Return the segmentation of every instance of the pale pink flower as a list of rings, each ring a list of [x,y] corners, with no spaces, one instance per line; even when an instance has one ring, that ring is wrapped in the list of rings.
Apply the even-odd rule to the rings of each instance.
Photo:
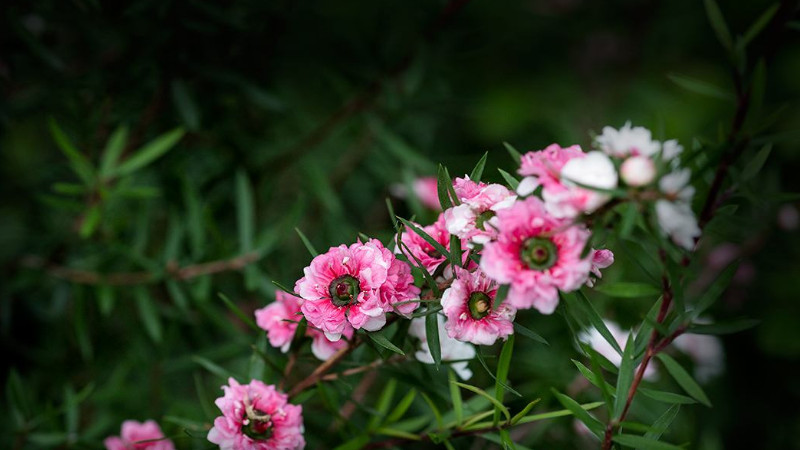
[[[401,236],[402,246],[397,243],[397,237],[394,238],[397,244],[396,253],[401,253],[406,255],[412,261],[416,264],[415,258],[419,260],[423,266],[429,273],[433,274],[440,265],[448,260],[447,258],[437,250],[425,239],[410,228],[406,228]],[[424,227],[418,224],[415,224],[426,233],[445,248],[449,250],[450,234],[446,228],[444,215],[440,214],[436,222],[430,225]],[[411,255],[407,254],[409,251]]]
[[[596,328],[592,327],[579,333],[578,340],[588,345],[598,353],[603,356],[616,366],[619,367],[622,360],[622,356],[600,333]],[[619,347],[624,350],[631,331],[622,330],[619,325],[612,321],[608,320],[603,320],[604,323]],[[657,371],[653,365],[649,364],[645,370],[644,374],[644,378],[651,381],[657,378]]]
[[[626,159],[622,164],[620,168],[620,175],[622,179],[628,186],[639,187],[647,185],[653,182],[657,172],[655,164],[651,158],[641,155],[639,156],[632,156]]]
[[[594,276],[589,276],[586,283],[588,287],[593,287],[595,280],[602,278],[601,270],[606,268],[613,264],[614,260],[614,254],[609,250],[605,249],[595,250],[593,248],[592,252],[591,269],[591,274]]]
[[[473,273],[455,266],[454,270],[456,276],[449,288],[443,292],[441,302],[444,314],[448,317],[445,327],[449,336],[463,342],[468,342],[478,345],[492,345],[499,338],[504,340],[514,332],[513,323],[516,312],[515,308],[505,303],[496,306],[495,301],[498,286],[478,269]]]
[[[543,150],[529,153],[522,156],[519,173],[526,176],[521,182],[517,189],[518,194],[525,196],[533,192],[540,186],[542,187],[542,197],[549,213],[557,217],[575,217],[580,214],[592,212],[609,200],[608,195],[598,191],[578,186],[579,185],[602,190],[615,189],[619,179],[615,168],[608,156],[599,152],[583,153],[578,145],[565,148],[552,144]]]
[[[422,205],[433,210],[441,210],[441,205],[438,196],[437,178],[430,176],[416,178],[411,184],[412,194],[417,197]],[[405,184],[399,183],[391,186],[390,189],[391,194],[399,198],[408,198],[408,190]]]
[[[673,202],[666,200],[658,200],[655,205],[657,221],[662,231],[666,234],[670,236],[674,243],[685,249],[690,250],[694,248],[696,239],[700,237],[701,233],[697,220],[689,204],[682,201]]]
[[[480,267],[488,276],[501,284],[511,284],[506,302],[517,309],[535,308],[544,314],[552,314],[558,303],[558,289],[567,292],[575,290],[587,281],[592,265],[591,257],[580,257],[590,234],[582,225],[572,224],[568,220],[556,218],[546,212],[543,202],[535,197],[530,197],[498,212],[498,238],[484,246]]]
[[[445,323],[444,316],[440,314],[436,314],[442,361],[451,362],[450,366],[461,379],[466,380],[470,379],[472,375],[472,371],[468,368],[468,360],[473,359],[476,355],[475,348],[470,344],[456,340],[448,335],[445,329]],[[420,362],[427,364],[435,364],[428,343],[425,322],[425,317],[419,317],[412,320],[409,329],[409,335],[416,337],[420,340],[420,345],[419,349],[415,354],[415,358]]]
[[[174,446],[173,442],[165,437],[158,424],[154,420],[149,420],[141,423],[133,420],[127,420],[122,423],[120,436],[109,437],[104,440],[105,450],[174,450]]]
[[[603,133],[595,138],[595,142],[599,149],[609,155],[617,157],[621,157],[642,155],[650,157],[654,156],[661,148],[660,143],[652,139],[651,131],[643,127],[631,127],[631,122],[627,122],[624,126],[618,130],[608,126],[603,128]]]
[[[377,240],[372,239],[365,243],[358,242],[349,246],[343,245],[331,248],[324,254],[318,255],[304,271],[305,276],[296,282],[295,290],[304,300],[300,308],[309,323],[323,331],[330,341],[338,341],[346,330],[353,328],[374,331],[383,327],[386,321],[385,313],[394,309],[396,303],[412,299],[419,294],[419,289],[410,282],[410,270],[399,265],[404,263],[399,260]],[[416,306],[415,302],[398,307],[405,314]]]
[[[259,327],[266,331],[271,346],[278,348],[284,353],[288,351],[300,320],[302,319],[301,306],[302,299],[282,291],[276,291],[276,301],[262,308],[255,311],[256,322]],[[311,352],[320,360],[326,360],[340,349],[348,346],[345,340],[331,341],[325,336],[323,332],[310,325],[306,329],[305,336],[312,338]],[[352,338],[353,332],[352,327],[344,330],[343,335],[348,339]]]
[[[684,148],[679,144],[677,140],[673,139],[674,140],[668,140],[663,142],[661,150],[661,159],[665,161],[669,161],[673,162],[673,164],[677,163],[676,157],[677,157],[683,152]]]
[[[248,384],[242,385],[232,378],[228,378],[229,384],[222,387],[224,396],[216,399],[215,403],[223,415],[215,419],[213,428],[209,431],[207,439],[211,442],[219,445],[222,450],[286,450],[301,449],[305,447],[302,406],[288,403],[287,395],[276,390],[274,386],[265,384],[257,380],[253,380]]]
[[[721,340],[717,337],[711,335],[691,334],[686,333],[679,336],[673,341],[673,345],[691,358],[694,364],[694,375],[701,383],[705,383],[724,372],[724,352]],[[700,320],[696,322],[702,323],[707,322],[704,320]]]
[[[484,244],[493,238],[496,234],[494,226],[496,211],[511,206],[516,199],[516,195],[506,187],[499,184],[488,184],[480,182],[475,182],[466,177],[454,179],[454,191],[461,203],[445,211],[443,215],[446,223],[447,231],[465,240],[480,244]]]

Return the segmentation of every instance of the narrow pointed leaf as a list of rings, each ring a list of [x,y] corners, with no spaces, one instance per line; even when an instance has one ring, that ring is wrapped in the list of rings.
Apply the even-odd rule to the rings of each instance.
[[[438,321],[438,314],[430,314],[425,317],[425,323],[426,337],[429,348],[437,370],[441,362],[441,348]],[[432,307],[429,305],[428,310]]]
[[[184,129],[178,128],[159,136],[139,149],[131,156],[118,165],[112,174],[118,176],[125,176],[147,166],[173,148],[184,135]]]
[[[128,128],[124,125],[119,127],[113,132],[108,141],[102,154],[100,169],[100,173],[101,177],[106,178],[112,173],[124,149],[127,142],[128,132]]]
[[[383,335],[379,333],[375,332],[367,332],[366,334],[372,341],[378,345],[391,351],[397,353],[401,355],[406,355],[401,349],[391,342]]]
[[[656,356],[664,365],[668,372],[683,389],[684,391],[704,405],[711,407],[711,403],[707,396],[699,385],[678,362],[668,355],[664,353],[660,353]]]
[[[605,427],[600,421],[590,414],[573,399],[553,389],[553,392],[557,400],[579,420],[587,426],[595,435],[600,436],[603,432]]]
[[[627,401],[628,396],[628,392],[631,387],[634,376],[634,372],[636,369],[634,351],[635,347],[632,333],[628,335],[628,339],[623,353],[619,371],[616,389],[617,394],[614,405],[614,417],[619,419]]]
[[[488,152],[485,152],[484,154],[473,169],[470,174],[470,178],[472,181],[479,182],[482,176],[488,156]]]

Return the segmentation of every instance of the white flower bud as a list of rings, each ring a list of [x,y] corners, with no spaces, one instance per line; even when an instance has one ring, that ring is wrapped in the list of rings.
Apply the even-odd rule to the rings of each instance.
[[[634,156],[626,159],[620,167],[620,174],[623,181],[629,186],[638,187],[644,186],[650,184],[655,179],[656,173],[656,168],[654,162],[649,158],[645,156]]]

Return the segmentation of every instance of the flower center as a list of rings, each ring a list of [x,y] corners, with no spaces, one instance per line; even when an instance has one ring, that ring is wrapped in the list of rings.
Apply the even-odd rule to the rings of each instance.
[[[242,433],[254,440],[266,440],[272,437],[272,427],[271,416],[263,411],[251,407],[247,407],[243,419],[241,429]]]
[[[470,294],[468,302],[468,306],[472,319],[479,320],[485,317],[491,312],[492,300],[485,292],[475,291]]]
[[[355,303],[357,297],[360,292],[360,283],[356,278],[350,275],[343,275],[334,279],[329,286],[329,293],[333,304],[338,307],[345,306]]]
[[[493,210],[488,210],[483,212],[476,217],[475,225],[479,230],[486,231],[485,227],[485,223],[487,222],[497,214]]]
[[[557,249],[554,243],[550,239],[534,237],[527,240],[523,245],[520,252],[521,259],[531,270],[544,270],[553,266],[557,260]]]

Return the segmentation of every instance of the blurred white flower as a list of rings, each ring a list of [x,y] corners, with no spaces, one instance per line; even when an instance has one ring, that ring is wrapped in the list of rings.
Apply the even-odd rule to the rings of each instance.
[[[662,143],[661,158],[665,161],[671,161],[682,153],[684,149],[678,142],[679,141],[672,139],[674,140],[668,140]]]
[[[600,333],[596,328],[592,327],[579,333],[578,340],[588,345],[616,366],[619,367],[622,359],[621,355],[614,348]],[[624,350],[630,331],[622,330],[615,322],[608,320],[603,321],[619,347]],[[646,380],[653,380],[657,378],[657,371],[653,365],[648,365],[643,375]]]
[[[699,227],[695,216],[688,203],[680,201],[678,202],[672,202],[665,200],[658,200],[655,205],[657,218],[660,228],[678,245],[690,251],[695,246],[695,239],[701,235],[701,231]]]
[[[673,341],[673,345],[692,359],[694,363],[694,375],[700,383],[704,383],[724,372],[724,350],[720,339],[715,336],[695,334],[682,334]]]
[[[464,380],[470,379],[472,375],[472,371],[468,368],[468,362],[463,360],[472,360],[476,355],[474,347],[470,344],[462,342],[450,337],[444,327],[445,320],[443,315],[437,314],[441,355],[442,361],[461,361],[450,365],[459,377]],[[435,364],[427,340],[424,317],[420,317],[412,320],[409,330],[409,334],[420,340],[420,348],[415,354],[415,358],[422,363],[431,364]]]
[[[689,184],[691,176],[691,171],[688,169],[680,169],[669,173],[661,177],[659,181],[659,188],[664,193],[677,198],[686,202],[689,202],[695,193],[695,188]]]

